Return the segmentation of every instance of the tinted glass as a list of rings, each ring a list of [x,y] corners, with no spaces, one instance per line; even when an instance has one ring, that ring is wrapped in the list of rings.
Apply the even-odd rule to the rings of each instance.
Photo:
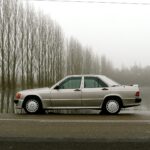
[[[85,77],[84,80],[84,88],[94,88],[103,87],[107,87],[107,84],[106,84],[101,80],[99,78],[93,77]]]
[[[60,83],[60,89],[75,89],[80,88],[81,81],[81,77],[71,77],[73,78],[69,78],[65,80],[61,85]]]

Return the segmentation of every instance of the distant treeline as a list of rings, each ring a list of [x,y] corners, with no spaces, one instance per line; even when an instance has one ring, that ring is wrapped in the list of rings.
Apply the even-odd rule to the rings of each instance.
[[[71,74],[104,74],[108,76],[113,78],[122,83],[138,83],[142,85],[150,85],[149,77],[150,73],[150,67],[145,68],[141,68],[137,66],[132,67],[129,69],[124,68],[119,70],[114,68],[111,62],[107,60],[105,56],[99,56],[93,53],[91,48],[82,46],[79,41],[72,37],[67,39],[64,34],[60,26],[48,16],[45,15],[41,12],[36,10],[28,3],[23,2],[19,0],[0,0],[0,88],[1,92],[0,105],[0,113],[7,112],[14,112],[14,106],[13,101],[15,93],[18,90],[39,87],[50,86],[54,83],[59,80],[66,75]]]
[[[150,66],[143,67],[136,65],[136,64],[130,67],[131,68],[123,67],[120,69],[116,69],[112,64],[109,60],[103,59],[107,62],[105,63],[103,63],[103,65],[100,67],[104,68],[102,70],[102,74],[104,74],[108,76],[113,79],[122,84],[126,84],[130,85],[135,84],[139,84],[139,86],[150,86]],[[106,64],[105,66],[104,64]]]

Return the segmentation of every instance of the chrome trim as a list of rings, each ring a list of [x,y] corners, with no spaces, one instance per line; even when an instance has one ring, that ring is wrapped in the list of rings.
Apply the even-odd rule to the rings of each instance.
[[[101,109],[101,107],[72,107],[68,106],[70,107],[45,107],[45,109]]]

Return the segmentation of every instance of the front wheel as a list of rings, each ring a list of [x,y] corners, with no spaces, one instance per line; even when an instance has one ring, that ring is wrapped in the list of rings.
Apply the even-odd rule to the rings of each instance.
[[[118,100],[114,99],[110,99],[108,100],[104,103],[102,111],[107,114],[112,114],[110,115],[118,114],[120,112],[121,106]]]
[[[25,111],[30,114],[36,114],[41,112],[42,111],[42,107],[40,101],[36,99],[32,98],[30,99],[29,99],[25,102],[24,107]]]

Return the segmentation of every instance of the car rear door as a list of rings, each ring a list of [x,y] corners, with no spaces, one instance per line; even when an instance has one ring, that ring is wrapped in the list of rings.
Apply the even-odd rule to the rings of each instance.
[[[82,106],[86,107],[99,108],[101,105],[105,96],[105,95],[109,93],[109,88],[107,84],[103,82],[100,78],[96,77],[86,76],[84,78],[84,88],[82,90]]]

